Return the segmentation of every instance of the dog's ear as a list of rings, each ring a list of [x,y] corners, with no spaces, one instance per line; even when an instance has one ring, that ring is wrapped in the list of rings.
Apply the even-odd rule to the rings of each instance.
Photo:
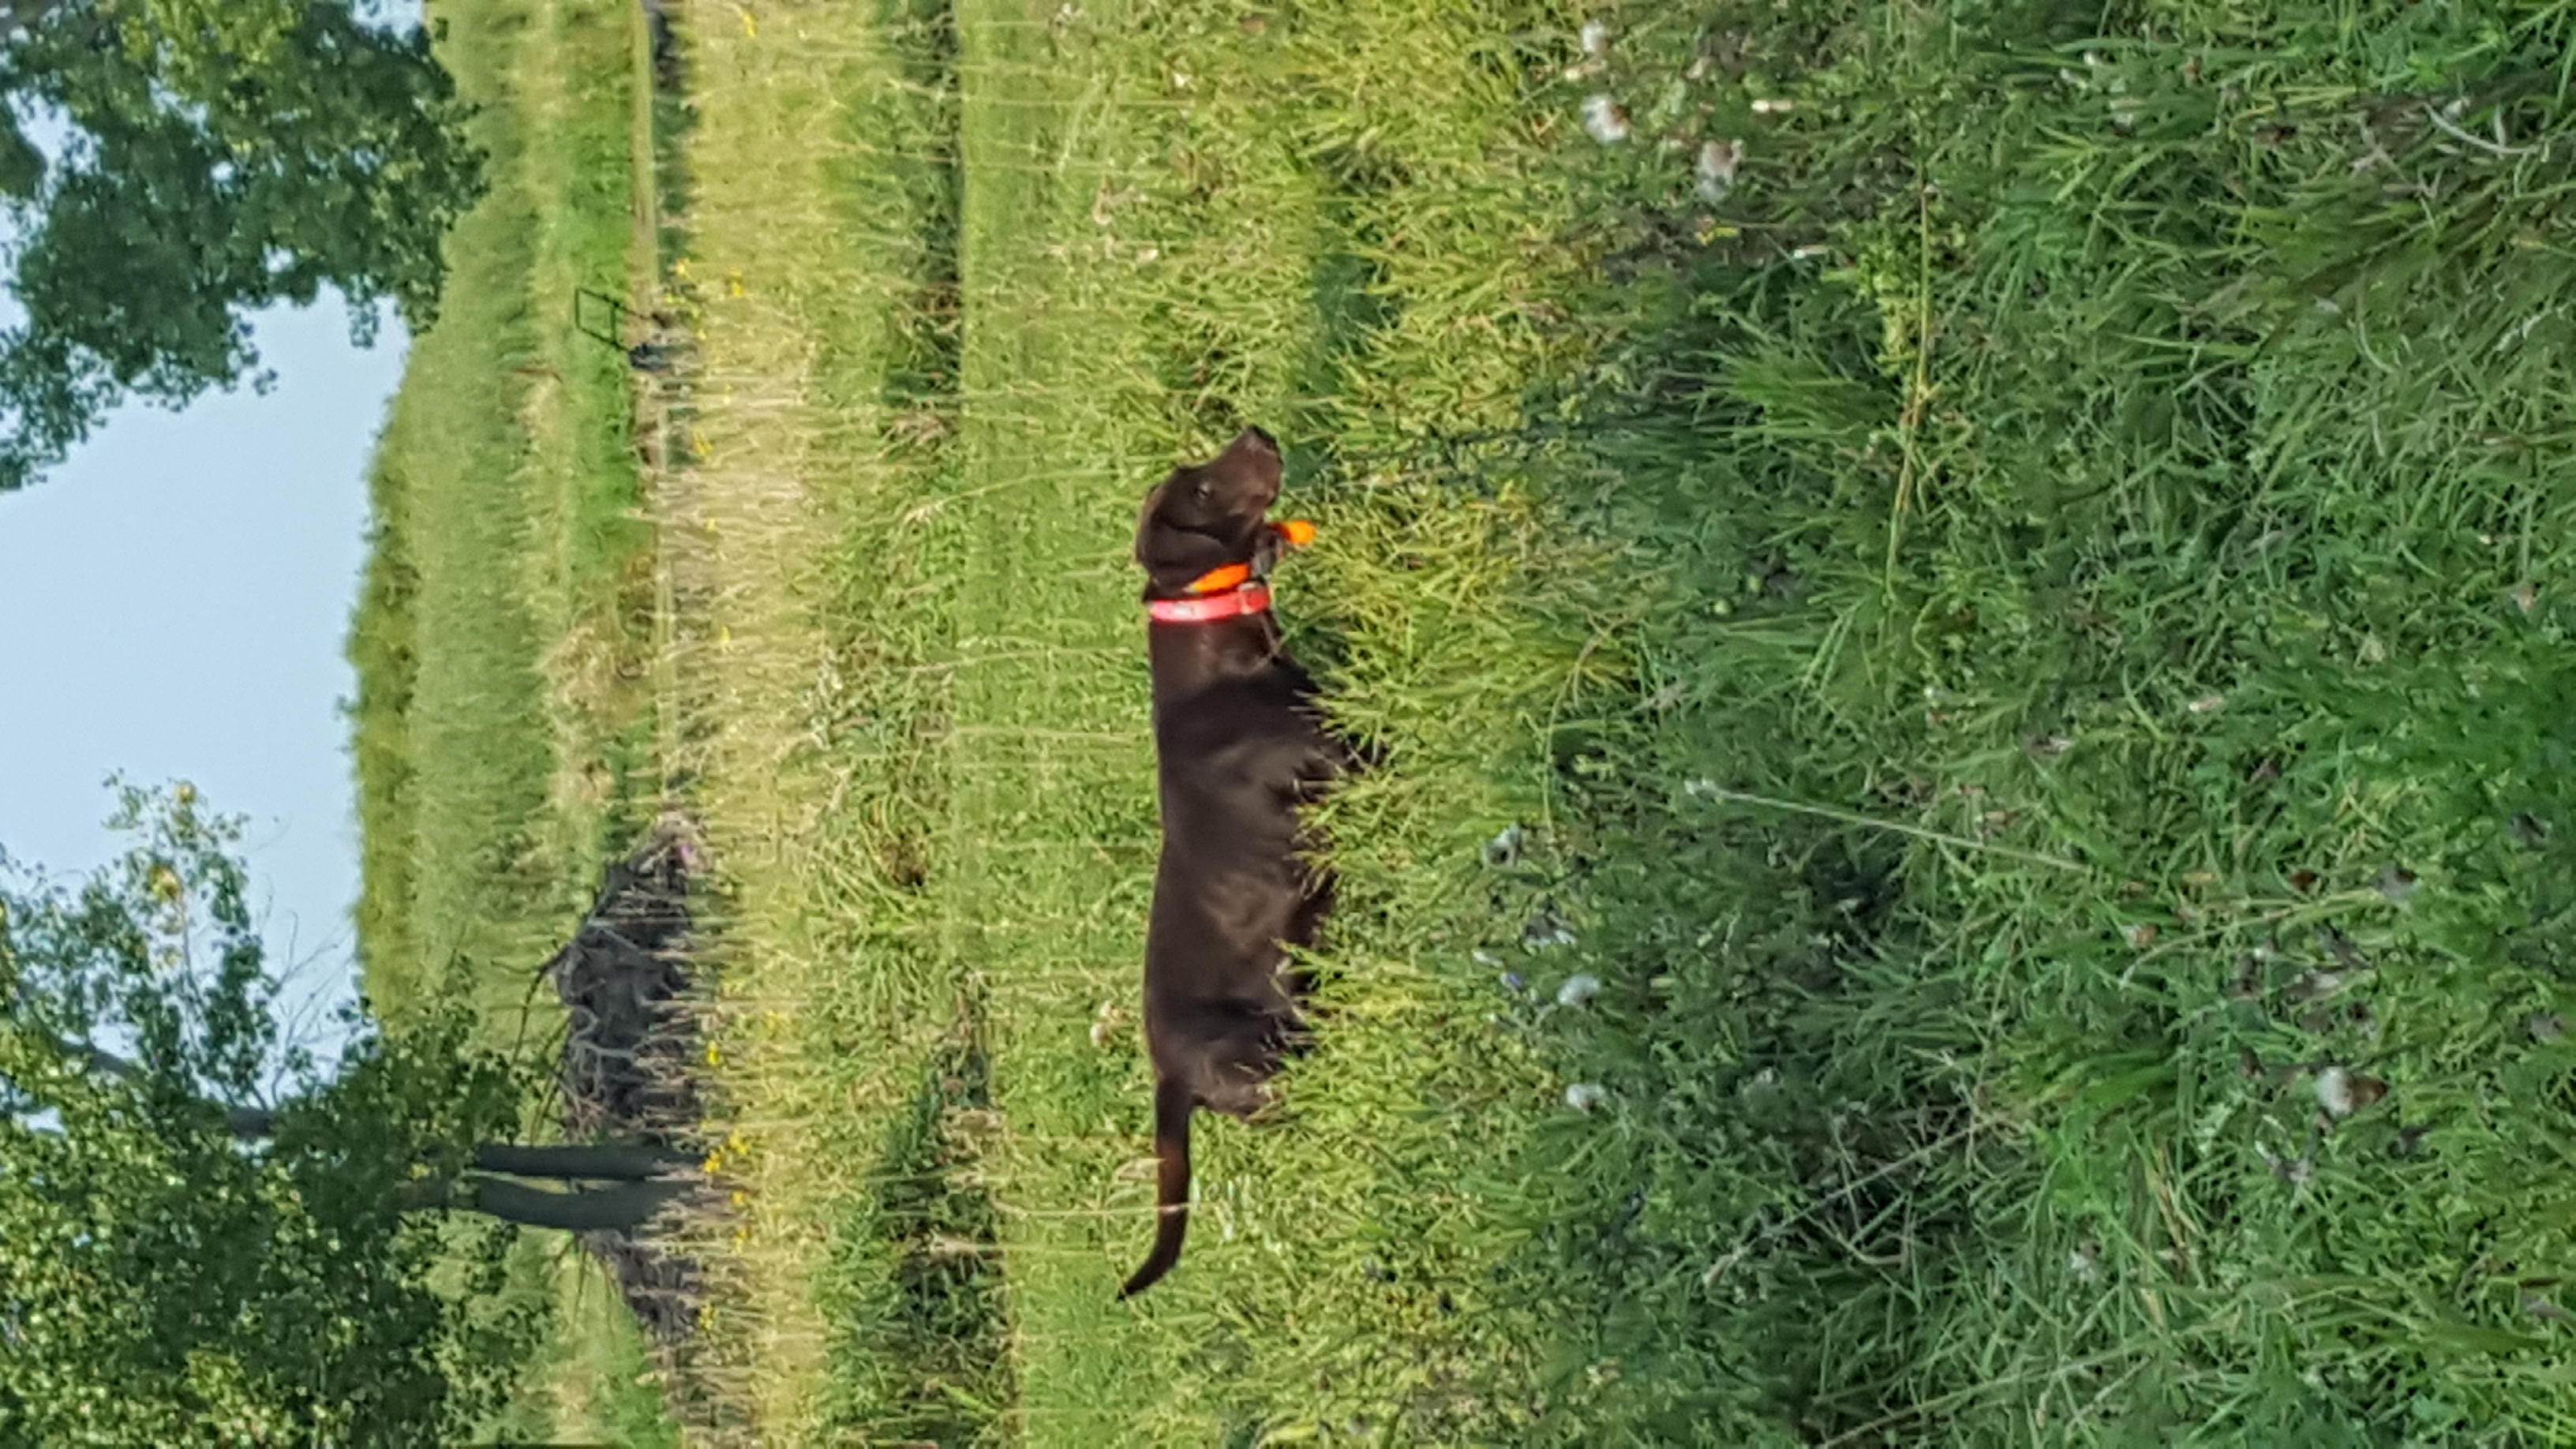
[[[1168,481],[1150,494],[1141,513],[1135,543],[1135,559],[1155,585],[1172,590],[1180,589],[1201,576],[1236,560],[1229,557],[1226,544],[1209,535],[1174,525],[1163,517],[1163,506],[1172,482]]]

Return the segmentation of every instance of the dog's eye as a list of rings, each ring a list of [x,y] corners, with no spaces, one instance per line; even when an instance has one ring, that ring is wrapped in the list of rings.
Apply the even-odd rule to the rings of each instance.
[[[1203,479],[1197,482],[1193,490],[1193,496],[1197,501],[1206,502],[1212,496],[1213,488],[1211,481]]]

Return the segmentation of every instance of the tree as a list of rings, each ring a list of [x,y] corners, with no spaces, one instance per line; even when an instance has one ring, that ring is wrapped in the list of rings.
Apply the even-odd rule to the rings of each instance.
[[[378,305],[389,300],[414,330],[433,321],[443,275],[442,236],[482,189],[481,159],[461,130],[467,112],[423,32],[372,25],[341,0],[0,0],[0,199],[14,234],[14,293],[26,316],[0,338],[0,492],[31,482],[83,439],[109,408],[130,395],[175,407],[256,374],[247,314],[282,301],[309,305],[329,283],[348,299],[356,341],[371,343]],[[66,132],[50,157],[31,133]]]
[[[280,1033],[276,990],[248,909],[237,822],[205,814],[185,785],[169,792],[122,791],[115,823],[132,846],[111,865],[68,885],[0,860],[0,1443],[330,1443],[396,1446],[453,1442],[499,1403],[537,1328],[533,1306],[510,1307],[496,1295],[515,1225],[633,1227],[685,1190],[680,1158],[666,1149],[620,1145],[522,1146],[493,1141],[515,1119],[523,1085],[501,1061],[469,1050],[458,1012],[397,1038],[365,1030],[327,1074]],[[547,1191],[525,1177],[606,1184],[586,1191]]]

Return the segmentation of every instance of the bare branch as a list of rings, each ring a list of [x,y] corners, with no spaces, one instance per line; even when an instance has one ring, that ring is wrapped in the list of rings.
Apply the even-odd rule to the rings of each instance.
[[[57,1046],[66,1056],[79,1062],[88,1070],[132,1084],[141,1084],[147,1076],[138,1065],[114,1053],[88,1043],[58,1042]],[[208,1102],[208,1106],[222,1112],[228,1132],[238,1138],[249,1140],[264,1139],[274,1135],[276,1114],[266,1108]]]

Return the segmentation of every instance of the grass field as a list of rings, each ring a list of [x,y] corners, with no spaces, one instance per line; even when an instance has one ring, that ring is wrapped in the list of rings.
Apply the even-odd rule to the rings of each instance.
[[[701,340],[689,462],[657,501],[675,588],[678,748],[727,882],[710,1069],[739,1216],[715,1226],[710,1392],[736,1438],[766,1444],[2548,1444],[2570,1439],[2571,832],[2576,832],[2568,220],[2576,183],[2568,6],[1536,6],[691,2],[681,297]],[[397,413],[378,596],[407,745],[371,797],[369,901],[371,984],[529,920],[585,815],[558,686],[610,575],[566,521],[596,515],[575,419],[612,401],[565,340],[558,393],[480,363],[557,346],[542,309],[608,240],[557,221],[577,181],[624,173],[627,135],[564,123],[519,138],[520,211],[457,243],[461,280],[415,371],[455,379],[452,420]],[[1129,531],[1144,487],[1249,421],[1289,442],[1291,509],[1323,527],[1282,580],[1283,612],[1346,722],[1390,757],[1326,810],[1346,897],[1324,960],[1330,1026],[1275,1128],[1206,1127],[1185,1265],[1134,1306],[1108,1300],[1149,1237],[1146,1080],[1132,1015],[1154,829]],[[623,61],[606,51],[523,90],[568,99]],[[480,75],[528,64],[493,22]]]
[[[636,726],[646,716],[648,532],[640,520],[624,358],[572,326],[576,288],[625,294],[631,230],[628,143],[631,21],[622,5],[557,0],[543,6],[442,4],[444,59],[480,112],[475,137],[488,153],[489,193],[449,238],[451,270],[439,322],[417,340],[374,462],[376,545],[350,647],[362,684],[353,712],[366,851],[360,931],[370,1002],[398,1021],[411,1002],[464,989],[493,1019],[517,1014],[528,978],[585,900],[610,837],[652,806],[655,786]]]
[[[449,237],[450,275],[438,324],[416,339],[373,464],[375,544],[349,647],[361,684],[352,712],[364,850],[358,936],[369,1005],[398,1030],[424,1002],[472,1003],[491,1046],[543,1049],[560,1017],[528,1010],[533,975],[586,905],[604,855],[625,849],[659,800],[651,746],[650,529],[641,521],[624,358],[571,325],[576,288],[625,296],[634,230],[629,157],[634,15],[611,0],[432,4],[445,62],[479,110],[475,138],[488,154],[489,193]],[[534,1235],[521,1245],[512,1291],[554,1305],[555,1337],[499,1433],[524,1440],[593,1437],[639,1447],[670,1438],[633,1323],[589,1259]]]

